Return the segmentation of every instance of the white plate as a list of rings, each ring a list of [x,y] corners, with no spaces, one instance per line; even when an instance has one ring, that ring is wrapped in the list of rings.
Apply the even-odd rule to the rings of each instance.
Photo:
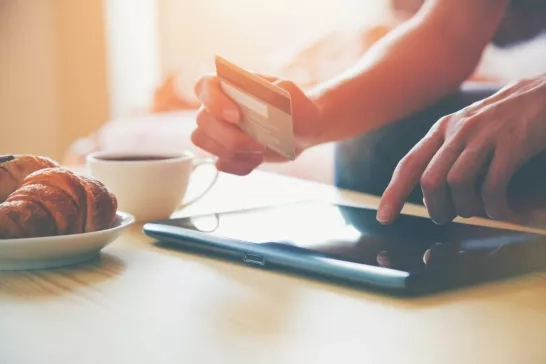
[[[79,234],[34,238],[10,239],[0,239],[0,270],[25,270],[53,268],[85,262],[98,256],[103,248],[118,238],[122,231],[134,223],[134,217],[127,213],[117,211],[115,225],[109,229],[93,232]]]

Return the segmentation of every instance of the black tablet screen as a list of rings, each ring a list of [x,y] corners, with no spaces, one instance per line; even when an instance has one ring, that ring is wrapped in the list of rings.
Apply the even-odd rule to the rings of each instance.
[[[481,263],[494,261],[496,266],[500,267],[533,265],[541,262],[546,263],[546,251],[541,243],[537,251],[537,235],[515,231],[489,228],[457,223],[440,226],[425,218],[402,215],[391,225],[383,226],[376,221],[374,209],[340,206],[321,203],[296,203],[285,205],[179,219],[169,222],[184,228],[195,230],[225,238],[229,238],[257,244],[268,244],[280,249],[295,249],[347,261],[416,273],[428,269],[439,269],[456,266],[461,270],[465,270],[465,265],[476,267],[487,266]]]

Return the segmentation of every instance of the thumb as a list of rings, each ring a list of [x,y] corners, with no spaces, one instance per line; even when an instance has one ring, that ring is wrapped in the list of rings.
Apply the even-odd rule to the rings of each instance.
[[[307,99],[307,97],[304,93],[294,82],[286,80],[277,80],[273,82],[273,84],[285,90],[290,94],[293,99],[300,99],[304,98]]]
[[[317,137],[318,131],[321,127],[321,117],[320,112],[317,106],[301,88],[291,81],[285,80],[279,80],[272,83],[290,93],[293,122],[293,132],[296,139],[298,154],[300,154],[304,150],[316,144],[319,139]]]

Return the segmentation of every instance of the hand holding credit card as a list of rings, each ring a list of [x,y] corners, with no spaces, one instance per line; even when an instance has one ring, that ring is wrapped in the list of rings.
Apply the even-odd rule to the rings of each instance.
[[[291,160],[296,159],[295,137],[294,139],[292,104],[290,93],[258,76],[239,67],[217,55],[215,59],[217,76],[220,80],[222,91],[239,106],[241,112],[242,120],[239,126],[244,132],[268,148]]]

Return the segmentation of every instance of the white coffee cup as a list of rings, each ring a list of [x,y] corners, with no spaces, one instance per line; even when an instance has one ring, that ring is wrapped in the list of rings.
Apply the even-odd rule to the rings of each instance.
[[[215,173],[212,181],[208,183],[203,192],[189,201],[183,201],[187,191],[193,171],[200,166],[215,163],[213,158],[197,158],[191,153],[187,151],[179,153],[167,152],[136,152],[130,151],[112,152],[98,152],[88,155],[86,162],[89,173],[112,191],[117,197],[119,210],[132,214],[138,222],[142,222],[165,219],[169,218],[174,212],[196,201],[205,195],[214,185],[218,177],[218,170],[214,169]]]

